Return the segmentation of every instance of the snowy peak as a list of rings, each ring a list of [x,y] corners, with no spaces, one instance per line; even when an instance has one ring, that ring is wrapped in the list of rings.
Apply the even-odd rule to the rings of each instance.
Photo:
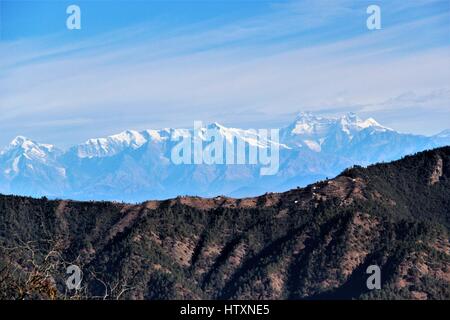
[[[122,145],[126,147],[138,148],[143,145],[147,141],[143,135],[139,132],[132,130],[127,130],[115,135],[109,136],[109,140],[117,144]]]
[[[300,112],[296,118],[295,122],[286,128],[282,130],[282,139],[289,145],[296,147],[305,147],[315,152],[320,152],[325,147],[337,149],[352,141],[358,134],[364,130],[370,130],[371,133],[379,132],[392,131],[391,129],[383,126],[372,118],[364,119],[360,118],[354,113],[350,113],[337,117],[324,117],[316,115],[310,112]]]
[[[167,129],[157,130],[149,129],[142,132],[142,134],[145,138],[147,141],[156,142],[161,142],[165,141],[170,140],[172,129],[166,128]]]
[[[65,170],[56,164],[56,160],[57,156],[63,154],[60,150],[49,144],[41,144],[22,136],[18,136],[11,141],[11,142],[0,154],[0,160],[3,165],[2,171],[0,174],[3,174],[10,178],[14,177],[21,172],[27,172],[32,175],[45,171],[44,167],[60,176],[65,175]]]
[[[108,156],[112,156],[122,151],[127,148],[137,149],[146,143],[147,141],[143,134],[137,131],[131,130],[127,130],[120,133],[104,138],[96,138],[87,140],[84,144],[79,145],[75,148],[77,154],[80,158],[103,157]]]
[[[330,128],[333,123],[333,119],[324,118],[313,114],[310,112],[302,112],[297,115],[295,122],[289,127],[292,135],[326,135]]]
[[[352,131],[360,131],[368,128],[372,128],[381,131],[392,130],[388,128],[381,125],[373,118],[369,118],[364,120],[359,117],[353,113],[349,113],[339,118],[339,123],[342,129],[347,132],[351,134]]]
[[[370,127],[379,130],[392,130],[381,125],[375,120],[372,118],[362,119],[354,113],[349,113],[339,117],[330,118],[318,116],[310,112],[300,112],[296,118],[295,122],[290,126],[292,135],[315,135],[320,136],[327,135],[332,130],[337,128],[350,135],[355,131],[360,131]]]
[[[231,144],[235,143],[235,140],[239,140],[251,146],[259,148],[267,148],[271,145],[276,145],[281,148],[288,148],[287,146],[276,141],[274,141],[271,135],[270,130],[263,131],[256,129],[243,129],[228,127],[226,127],[216,122],[214,122],[201,129],[201,138],[207,141],[211,141],[211,137],[205,136],[206,130],[215,130],[224,138],[225,142]]]
[[[183,136],[187,130],[165,128],[167,129],[158,130],[148,129],[143,131],[127,130],[117,134],[102,138],[89,139],[84,143],[77,146],[72,149],[78,157],[82,158],[105,157],[113,156],[127,149],[134,150],[139,149],[147,143],[159,143],[168,141],[174,135]]]
[[[53,145],[45,144],[41,144],[33,141],[23,136],[18,136],[13,139],[9,145],[0,153],[0,155],[4,156],[8,155],[22,155],[30,159],[43,159],[49,156],[54,152],[58,151]]]
[[[9,146],[13,148],[20,147],[21,147],[28,144],[33,144],[33,141],[32,141],[27,138],[23,136],[18,136],[14,138],[9,145]]]
[[[210,129],[215,129],[219,130],[222,129],[226,129],[226,127],[222,125],[217,122],[214,122],[210,124],[205,128]]]

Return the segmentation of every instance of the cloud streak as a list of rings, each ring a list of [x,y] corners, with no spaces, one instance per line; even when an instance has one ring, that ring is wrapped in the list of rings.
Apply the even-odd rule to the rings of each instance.
[[[306,2],[274,6],[273,12],[243,20],[221,23],[210,21],[169,29],[152,25],[139,25],[70,43],[58,40],[59,35],[0,44],[5,57],[0,63],[0,127],[12,129],[0,139],[2,144],[17,134],[26,134],[59,144],[72,144],[93,136],[100,136],[131,128],[140,129],[154,127],[190,125],[193,120],[222,121],[243,126],[242,119],[250,119],[252,114],[258,114],[261,123],[301,110],[324,111],[334,109],[358,111],[376,116],[388,111],[428,110],[429,124],[411,120],[409,127],[398,111],[388,125],[419,133],[433,133],[444,128],[431,127],[435,115],[443,123],[442,114],[450,114],[450,95],[442,94],[439,99],[431,98],[435,92],[447,92],[450,81],[449,12],[437,12],[410,20],[396,21],[387,14],[386,20],[392,22],[379,31],[371,32],[365,29],[365,8],[344,1],[334,7],[326,6],[326,2],[317,4],[308,12]],[[394,99],[408,93],[429,98],[425,101],[412,99],[406,103]],[[397,2],[392,11],[401,13],[406,9]],[[423,1],[416,6],[425,6],[435,3]],[[355,18],[347,23],[342,23],[343,18]],[[155,29],[163,30],[159,33],[148,32]]]

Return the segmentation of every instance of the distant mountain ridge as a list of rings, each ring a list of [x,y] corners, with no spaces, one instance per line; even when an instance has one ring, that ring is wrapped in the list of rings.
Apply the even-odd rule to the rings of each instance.
[[[171,160],[171,150],[177,142],[171,140],[172,136],[181,136],[192,133],[192,129],[172,129],[135,131],[129,130],[104,138],[91,139],[66,151],[19,136],[0,152],[0,193],[80,199],[137,201],[167,198],[183,195],[216,196],[216,195],[251,196],[270,191],[282,191],[336,175],[345,168],[354,165],[368,165],[378,162],[394,160],[408,154],[450,144],[450,129],[430,137],[400,133],[381,125],[374,118],[362,119],[352,113],[336,118],[323,117],[304,112],[299,114],[293,123],[280,129],[280,161],[278,174],[271,176],[260,176],[260,165],[175,165]],[[226,141],[234,137],[249,143],[255,143],[244,129],[228,128],[215,122],[204,128],[216,128]],[[255,136],[257,148],[265,148],[270,141],[266,141],[261,137]]]

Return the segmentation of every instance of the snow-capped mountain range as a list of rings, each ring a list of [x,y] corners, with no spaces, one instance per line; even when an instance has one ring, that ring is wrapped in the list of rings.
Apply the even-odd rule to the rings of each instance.
[[[90,139],[84,143],[63,151],[49,144],[38,143],[19,135],[0,152],[0,193],[78,199],[137,201],[175,197],[179,195],[192,195],[207,196],[228,195],[241,197],[256,195],[260,193],[285,190],[337,175],[344,169],[355,164],[364,165],[397,159],[405,155],[440,146],[450,145],[450,129],[430,137],[401,133],[383,126],[373,119],[362,119],[352,113],[336,118],[321,117],[310,113],[300,113],[294,122],[280,130],[279,152],[279,172],[272,176],[260,176],[260,165],[225,165],[221,164],[177,165],[171,161],[171,151],[176,142],[171,138],[191,134],[193,129],[171,129],[135,131],[130,130],[104,138]],[[240,139],[259,148],[265,148],[270,141],[248,130],[224,127],[216,122],[200,130],[200,138],[204,140],[203,131],[207,129],[217,129],[226,141]]]

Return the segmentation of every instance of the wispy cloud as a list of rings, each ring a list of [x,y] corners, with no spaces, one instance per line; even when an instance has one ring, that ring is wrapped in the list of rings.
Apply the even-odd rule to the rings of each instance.
[[[4,53],[0,62],[0,128],[11,128],[0,140],[2,144],[16,134],[28,134],[51,142],[71,144],[88,137],[113,133],[123,129],[186,125],[196,119],[224,121],[245,126],[244,120],[257,113],[262,121],[303,109],[322,111],[335,108],[379,114],[387,110],[422,110],[426,104],[442,120],[442,110],[446,112],[450,124],[450,96],[444,94],[437,100],[408,100],[407,105],[397,99],[407,92],[420,97],[432,92],[447,92],[450,81],[449,11],[435,12],[409,20],[398,21],[387,13],[383,30],[371,31],[365,29],[365,7],[359,2],[342,1],[332,7],[328,1],[275,4],[271,13],[225,23],[214,19],[182,27],[164,28],[153,23],[138,25],[74,42],[58,41],[60,35],[2,43],[0,49]],[[411,121],[407,131],[426,133],[441,130]],[[398,13],[412,9],[400,1],[387,7]],[[417,7],[431,5],[436,2],[419,1],[412,4]],[[409,125],[397,116],[393,118],[404,128]],[[430,112],[430,124],[434,119]]]

